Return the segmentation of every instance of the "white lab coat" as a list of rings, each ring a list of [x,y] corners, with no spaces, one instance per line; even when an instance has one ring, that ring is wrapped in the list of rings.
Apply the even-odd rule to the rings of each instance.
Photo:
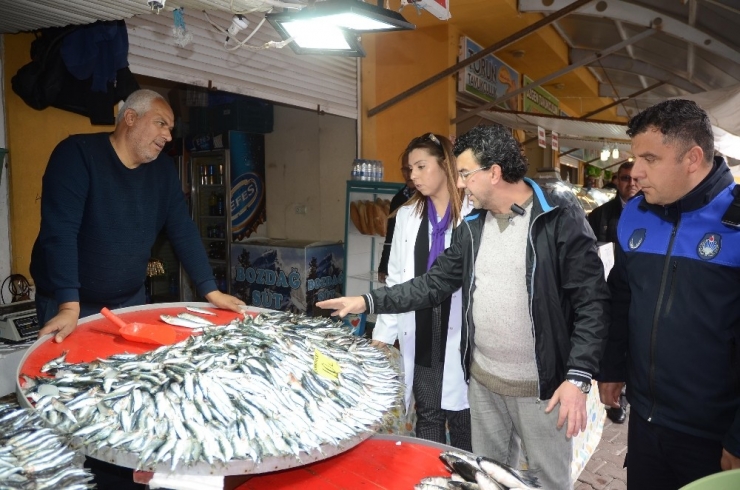
[[[460,288],[452,295],[444,366],[441,406],[443,410],[458,411],[469,408],[467,397],[467,386],[462,369],[460,347],[462,315],[462,294]],[[400,207],[396,216],[395,229],[390,254],[386,284],[390,286],[408,281],[414,277],[414,249],[421,221],[412,204]],[[405,396],[406,409],[409,409],[412,392],[415,354],[415,334],[416,328],[415,311],[399,314],[383,314],[378,316],[373,332],[373,339],[392,345],[398,337],[402,357],[406,389]],[[445,249],[450,246],[453,227],[449,227],[445,235]],[[470,209],[463,207],[463,216]]]

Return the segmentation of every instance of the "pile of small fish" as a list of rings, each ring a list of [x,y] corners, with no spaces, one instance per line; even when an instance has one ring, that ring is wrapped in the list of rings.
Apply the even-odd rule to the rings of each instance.
[[[541,488],[537,478],[528,474],[496,461],[482,456],[477,457],[464,452],[454,451],[440,453],[440,458],[452,473],[451,477],[428,477],[423,479],[415,486],[415,490],[495,490],[518,489],[524,490]]]
[[[321,448],[325,444],[337,445],[348,438],[371,433],[393,406],[402,402],[402,382],[384,354],[365,339],[349,335],[347,328],[330,320],[280,312],[237,320],[226,326],[204,327],[201,335],[139,355],[120,354],[88,363],[67,364],[63,356],[46,364],[41,371],[54,374],[54,378],[25,378],[25,394],[35,402],[36,409],[54,426],[67,433],[90,455],[105,447],[136,454],[139,468],[150,470],[160,464],[168,465],[172,472],[179,465],[190,465],[204,461],[211,464],[239,459],[258,463],[266,456],[299,456]],[[335,379],[318,375],[314,368],[316,351],[336,361],[340,370]]]
[[[52,489],[82,490],[96,487],[90,482],[94,476],[81,467],[83,458],[68,447],[66,438],[47,426],[36,411],[21,408],[15,403],[0,404],[0,490],[13,489],[45,490]]]

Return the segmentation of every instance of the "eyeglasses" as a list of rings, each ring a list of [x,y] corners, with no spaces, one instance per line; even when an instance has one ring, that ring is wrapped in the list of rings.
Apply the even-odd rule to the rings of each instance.
[[[464,182],[472,175],[480,171],[488,170],[492,167],[480,167],[480,168],[470,171],[458,171],[459,176],[462,180]]]
[[[620,176],[619,179],[620,181],[625,183],[629,183],[632,181],[636,182],[637,184],[638,180],[637,178],[631,178],[633,177],[626,175],[622,175],[624,176]]]

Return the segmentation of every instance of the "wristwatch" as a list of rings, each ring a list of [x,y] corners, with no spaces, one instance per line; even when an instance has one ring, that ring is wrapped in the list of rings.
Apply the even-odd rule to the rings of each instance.
[[[587,382],[570,379],[567,379],[567,381],[579,388],[582,393],[587,394],[590,392],[591,387],[591,383],[587,383]]]

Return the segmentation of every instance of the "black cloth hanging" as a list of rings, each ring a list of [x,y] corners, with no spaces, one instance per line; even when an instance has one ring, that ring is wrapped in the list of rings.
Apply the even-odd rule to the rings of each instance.
[[[37,37],[31,44],[31,62],[20,68],[11,80],[12,90],[32,108],[42,110],[50,106],[89,117],[93,125],[111,125],[115,123],[114,106],[140,88],[129,68],[127,60],[128,40],[124,21],[100,21],[89,25],[42,29],[37,33]],[[91,74],[88,78],[77,79],[67,67],[62,55],[62,48],[65,44],[65,38],[73,34],[70,43],[65,46],[66,59],[76,60],[73,69],[78,75],[86,70]],[[91,56],[89,48],[83,51],[79,46],[89,46],[89,40],[96,40],[96,57]],[[99,64],[95,59],[113,60]],[[79,50],[79,56],[74,56],[74,52]],[[98,90],[93,90],[93,83]]]

